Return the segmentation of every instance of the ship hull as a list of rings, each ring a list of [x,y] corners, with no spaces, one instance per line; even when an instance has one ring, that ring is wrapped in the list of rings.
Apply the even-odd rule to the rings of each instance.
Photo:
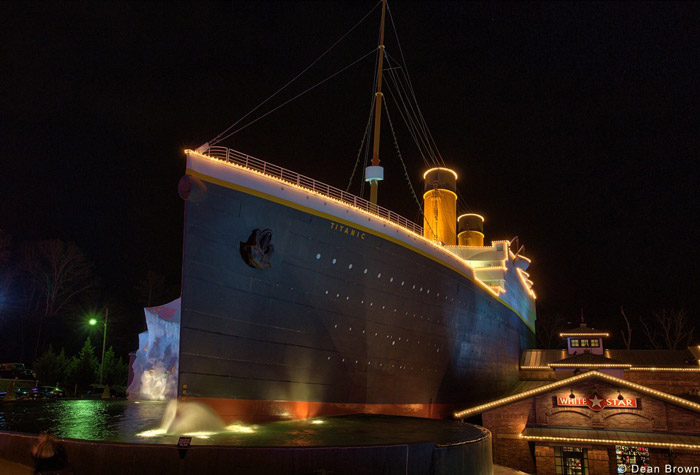
[[[184,238],[181,336],[178,395],[181,399],[206,401],[228,420],[259,420],[355,412],[370,412],[444,418],[456,406],[481,401],[505,391],[518,378],[518,360],[521,349],[532,347],[534,334],[522,317],[457,268],[392,235],[391,226],[385,231],[347,219],[336,211],[326,212],[293,200],[287,201],[237,183],[228,182],[188,169],[207,185],[206,197],[200,201],[187,201]],[[252,268],[241,248],[255,230],[271,229],[274,250],[269,257],[270,268]]]

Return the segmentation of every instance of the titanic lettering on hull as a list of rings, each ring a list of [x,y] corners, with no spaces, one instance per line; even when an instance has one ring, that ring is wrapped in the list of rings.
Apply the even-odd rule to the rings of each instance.
[[[351,227],[344,225],[331,221],[330,224],[330,229],[346,235],[350,237],[358,238],[359,239],[364,240],[367,234]]]

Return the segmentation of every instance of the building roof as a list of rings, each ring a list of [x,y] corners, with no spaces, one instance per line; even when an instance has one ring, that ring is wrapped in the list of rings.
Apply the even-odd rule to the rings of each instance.
[[[516,382],[513,386],[501,395],[501,398],[503,398],[511,396],[535,389],[548,384],[552,381],[546,380],[521,380]]]
[[[627,364],[631,365],[631,370],[641,370],[650,369],[672,371],[676,369],[700,371],[700,367],[693,353],[687,349],[681,350],[604,350],[605,357]],[[567,351],[563,349],[559,350],[543,349],[531,349],[521,352],[520,365],[521,369],[548,369],[550,364],[559,362],[567,357]]]
[[[581,353],[549,364],[548,366],[555,368],[569,368],[592,367],[621,368],[630,368],[631,364],[626,364],[621,361],[592,353]]]
[[[581,323],[579,327],[561,332],[559,335],[561,337],[570,337],[591,336],[608,337],[610,333],[603,331],[591,327],[587,327],[585,323]]]
[[[555,428],[547,427],[526,427],[519,436],[526,440],[553,442],[573,442],[585,444],[624,445],[631,445],[651,447],[680,448],[700,450],[700,436],[657,432],[646,432],[592,429]]]
[[[697,361],[691,351],[687,349],[677,350],[615,350],[611,349],[605,351],[606,356],[631,364],[634,367],[669,367],[698,366]]]
[[[532,368],[549,369],[548,364],[554,362],[559,361],[567,357],[567,350],[563,349],[529,349],[521,351],[520,364],[521,368]]]
[[[452,415],[456,418],[463,418],[488,411],[539,395],[561,387],[568,387],[573,383],[589,379],[595,379],[615,385],[621,388],[629,388],[663,401],[700,413],[700,404],[690,401],[687,399],[672,395],[638,384],[600,372],[595,370],[591,370],[584,373],[560,380],[504,397],[494,401],[458,411]]]

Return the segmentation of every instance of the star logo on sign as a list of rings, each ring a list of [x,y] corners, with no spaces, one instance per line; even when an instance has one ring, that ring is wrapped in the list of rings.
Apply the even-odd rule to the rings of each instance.
[[[587,405],[591,410],[598,411],[602,410],[607,404],[606,399],[600,398],[596,391],[594,393],[588,396],[586,401]]]
[[[593,398],[590,399],[590,400],[592,407],[601,407],[601,401],[602,403],[603,399],[599,398],[597,394],[595,394]]]

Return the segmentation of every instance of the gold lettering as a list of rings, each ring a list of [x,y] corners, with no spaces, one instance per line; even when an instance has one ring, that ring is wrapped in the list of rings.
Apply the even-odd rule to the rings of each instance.
[[[330,226],[331,230],[337,231],[362,240],[365,240],[367,234],[353,228],[331,221]]]

